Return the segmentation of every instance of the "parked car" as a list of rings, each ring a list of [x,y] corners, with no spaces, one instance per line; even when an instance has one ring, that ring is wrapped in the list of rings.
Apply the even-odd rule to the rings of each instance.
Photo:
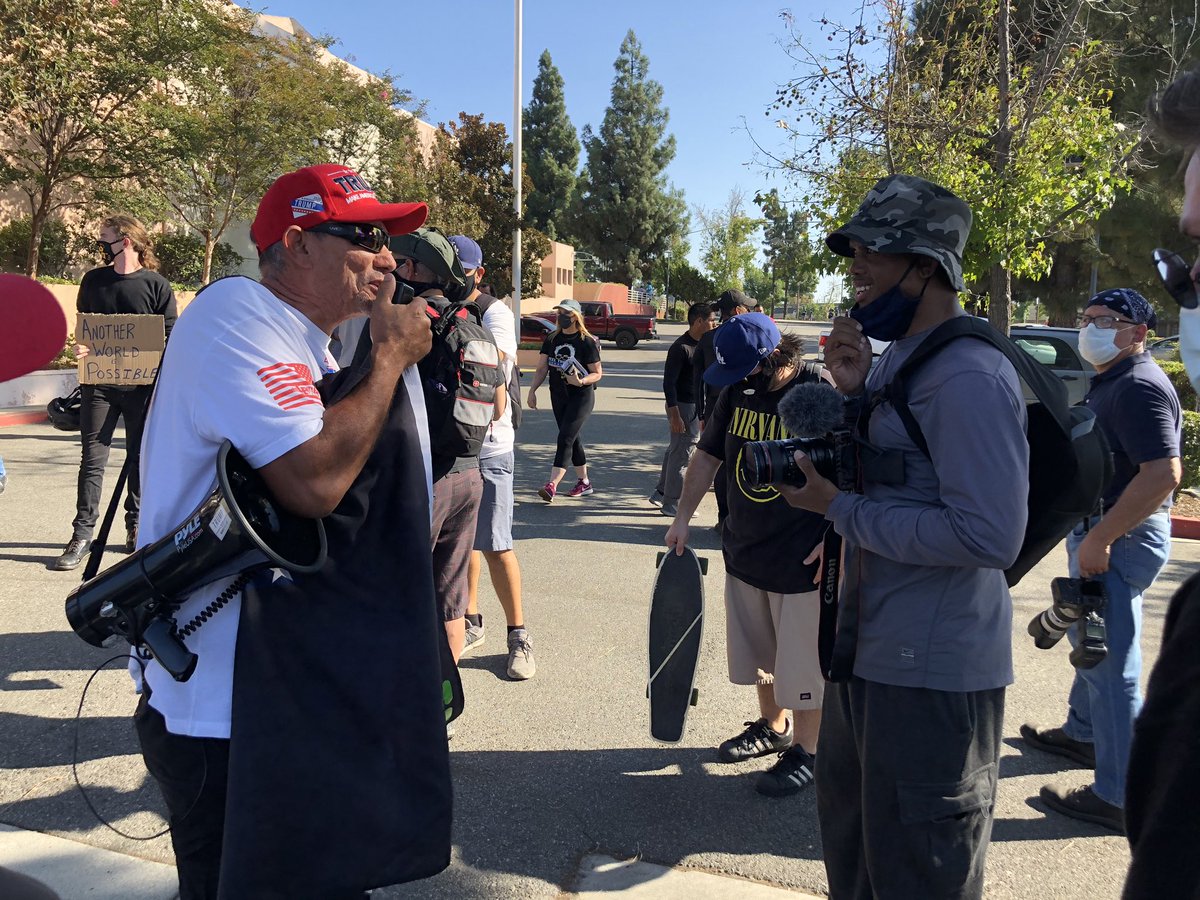
[[[1076,404],[1082,402],[1088,391],[1092,377],[1096,374],[1095,368],[1081,357],[1078,350],[1078,329],[1033,325],[1012,325],[1010,329],[1010,338],[1038,362],[1045,366],[1066,385],[1069,403]]]
[[[1095,372],[1094,367],[1080,356],[1078,350],[1078,333],[1077,329],[1035,325],[1012,325],[1010,329],[1010,338],[1036,361],[1044,366],[1066,385],[1069,404],[1081,403],[1086,395]],[[874,363],[890,343],[871,339]],[[820,337],[820,346],[823,350],[829,331],[823,331]],[[1032,400],[1032,396],[1026,396],[1027,401]]]
[[[587,330],[599,339],[613,340],[619,349],[631,349],[641,340],[657,339],[656,318],[652,315],[614,315],[612,303],[588,301],[580,303],[583,313]]]
[[[1179,336],[1175,335],[1155,340],[1148,345],[1147,349],[1156,360],[1174,360],[1178,358],[1177,356],[1179,345]]]
[[[540,345],[556,327],[555,323],[539,316],[529,315],[521,315],[520,343],[536,343]]]

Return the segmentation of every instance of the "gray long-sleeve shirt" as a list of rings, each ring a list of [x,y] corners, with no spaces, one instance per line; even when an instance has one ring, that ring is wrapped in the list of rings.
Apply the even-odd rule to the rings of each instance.
[[[865,484],[865,495],[839,494],[826,516],[858,553],[847,551],[847,586],[843,602],[856,604],[859,615],[855,675],[876,682],[949,691],[981,691],[1012,683],[1011,599],[1002,574],[1020,550],[1027,518],[1028,466],[1025,405],[1016,371],[998,350],[977,340],[962,337],[929,359],[910,381],[907,400],[931,451],[928,459],[909,438],[899,416],[889,403],[881,405],[870,418],[869,438],[875,446],[904,452],[906,476],[904,485]],[[895,341],[868,379],[868,392],[883,387],[928,332]]]

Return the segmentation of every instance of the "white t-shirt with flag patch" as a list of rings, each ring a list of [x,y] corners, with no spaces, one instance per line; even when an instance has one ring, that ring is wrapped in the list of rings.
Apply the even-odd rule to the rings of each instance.
[[[170,533],[211,492],[216,483],[216,458],[222,442],[228,438],[254,469],[261,468],[321,432],[325,409],[314,383],[337,367],[328,354],[328,336],[307,318],[250,278],[229,278],[213,284],[194,300],[179,318],[166,351],[144,433],[141,460],[142,497],[138,537],[139,549]],[[177,682],[153,660],[146,663],[145,678],[151,689],[150,705],[164,715],[169,732],[200,737],[229,738],[234,654],[241,600],[238,596],[184,641],[199,660],[189,681]],[[233,579],[221,579],[194,592],[174,616],[182,626],[221,593]],[[130,664],[135,681],[140,680],[137,662]]]

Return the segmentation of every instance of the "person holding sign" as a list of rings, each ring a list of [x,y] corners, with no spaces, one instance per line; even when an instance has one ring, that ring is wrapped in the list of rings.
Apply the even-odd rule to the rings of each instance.
[[[126,548],[131,553],[135,546],[140,500],[139,453],[148,400],[152,389],[149,383],[133,383],[115,368],[107,365],[98,368],[99,378],[81,378],[81,441],[82,451],[77,490],[77,510],[72,526],[72,535],[61,555],[51,564],[54,570],[76,569],[89,549],[97,519],[104,472],[118,419],[124,419],[127,456],[131,462],[125,506]],[[161,317],[163,338],[168,337],[177,317],[176,300],[169,281],[157,272],[157,261],[150,244],[150,238],[143,224],[131,216],[117,214],[104,219],[96,243],[108,264],[88,271],[81,281],[76,307],[80,314],[132,314]],[[76,351],[81,360],[81,375],[96,341],[82,322]]]

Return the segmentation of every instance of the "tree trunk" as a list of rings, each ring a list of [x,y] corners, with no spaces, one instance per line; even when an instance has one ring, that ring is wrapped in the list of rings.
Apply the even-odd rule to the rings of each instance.
[[[33,212],[31,218],[30,241],[27,248],[25,274],[30,278],[36,279],[40,262],[40,242],[48,216],[45,202],[41,202]]]
[[[207,232],[203,234],[205,244],[204,249],[204,260],[201,285],[206,285],[210,282],[213,257],[216,240],[211,232]]]
[[[1011,314],[1011,272],[1000,263],[996,263],[992,267],[990,274],[990,282],[988,316],[989,324],[1005,335],[1009,334]]]

